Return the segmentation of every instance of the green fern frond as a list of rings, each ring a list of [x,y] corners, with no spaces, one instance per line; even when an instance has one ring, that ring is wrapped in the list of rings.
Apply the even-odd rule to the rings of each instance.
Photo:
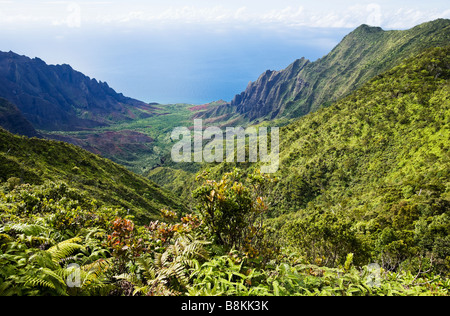
[[[134,290],[132,295],[135,296],[139,293],[139,294],[143,294],[145,295],[150,291],[150,287],[147,285],[143,285],[145,286],[135,286],[135,290]]]
[[[25,286],[42,287],[50,289],[54,291],[56,295],[67,295],[66,289],[67,289],[66,285],[63,278],[56,272],[50,269],[46,268],[41,268],[33,273],[35,275],[29,275],[25,277]]]
[[[155,267],[161,268],[163,267],[165,262],[167,259],[167,254],[166,252],[164,253],[165,255],[163,260],[163,254],[157,253],[155,254],[154,263]]]
[[[178,263],[174,265],[172,269],[173,273],[173,277],[174,276],[181,282],[183,286],[187,285],[189,281],[189,279],[186,274],[186,269],[183,263]]]
[[[209,244],[209,242],[200,241],[196,240],[187,245],[184,251],[184,255],[188,257],[199,257],[205,260],[209,259],[209,255],[206,249],[205,250],[205,245]]]
[[[34,245],[36,248],[36,245],[50,244],[54,243],[53,239],[51,238],[39,236],[27,235],[24,234],[24,235],[19,236],[19,237],[17,240],[28,243],[30,245]]]
[[[70,244],[75,243],[80,243],[84,240],[80,237],[73,237],[75,238],[71,238],[61,242],[58,244],[72,243]]]
[[[13,240],[10,236],[6,234],[0,233],[0,244],[5,244],[11,242]]]
[[[30,285],[34,287],[40,286],[53,289],[56,289],[52,282],[40,278],[28,276],[26,278],[25,286],[30,286]]]
[[[15,286],[14,286],[12,282],[8,281],[9,282],[1,282],[0,285],[0,296],[3,297],[9,296],[18,295],[20,294],[20,290]]]
[[[136,275],[135,274],[127,273],[123,273],[123,274],[113,277],[118,280],[124,280],[134,284],[138,283],[138,280]]]
[[[169,246],[164,253],[161,254],[161,259],[160,259],[162,266],[164,266],[172,261],[173,257],[174,258],[172,246]]]
[[[92,273],[97,277],[106,272],[109,268],[111,264],[110,263],[110,262],[104,259],[100,259],[88,265],[84,265],[81,269],[84,271]]]
[[[141,257],[136,261],[137,265],[144,271],[143,276],[144,274],[144,277],[151,280],[156,278],[156,274],[155,263],[149,258]]]
[[[46,227],[38,224],[15,224],[7,227],[9,228],[9,229],[26,235],[29,236],[38,236],[45,232],[47,232],[50,230]]]
[[[199,261],[195,259],[184,259],[182,262],[185,266],[191,268],[189,269],[198,270],[200,267],[201,266]]]
[[[51,253],[47,251],[36,251],[31,257],[30,255],[29,261],[34,263],[38,265],[37,266],[41,267],[52,268],[56,268],[55,263],[53,260]]]
[[[72,255],[74,252],[79,251],[84,249],[84,247],[76,242],[82,242],[82,238],[77,237],[59,243],[56,245],[48,249],[47,251],[51,256],[54,263],[58,263],[62,260]]]

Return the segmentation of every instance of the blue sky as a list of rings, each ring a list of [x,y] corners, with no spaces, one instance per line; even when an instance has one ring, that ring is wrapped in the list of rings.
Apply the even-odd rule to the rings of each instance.
[[[11,51],[32,57],[39,57],[51,64],[67,63],[92,78],[108,82],[117,92],[149,102],[154,101],[164,103],[185,102],[199,104],[220,99],[231,100],[234,95],[243,91],[249,81],[254,80],[267,69],[281,70],[298,58],[305,57],[314,60],[326,54],[350,31],[363,23],[382,27],[386,29],[406,29],[421,23],[439,18],[450,18],[450,6],[447,1],[356,1],[246,0],[177,0],[79,1],[0,0],[0,51]]]

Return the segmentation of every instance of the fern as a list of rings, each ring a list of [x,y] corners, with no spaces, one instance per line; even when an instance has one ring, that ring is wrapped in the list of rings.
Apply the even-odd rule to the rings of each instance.
[[[148,295],[179,295],[187,290],[190,280],[189,270],[193,268],[198,268],[200,265],[199,260],[205,260],[209,256],[204,246],[208,243],[207,242],[195,240],[188,236],[181,236],[162,253],[156,253],[153,259],[148,257],[146,258],[141,257],[136,262],[139,268],[143,270],[143,275],[146,280],[146,285],[141,282],[137,282],[128,278],[128,281],[136,284],[136,292]]]
[[[49,281],[39,278],[35,277],[27,276],[26,279],[25,286],[30,286],[30,285],[34,287],[39,286],[45,287],[53,289],[56,289],[56,287]]]
[[[15,286],[14,286],[12,282],[2,282],[4,281],[0,282],[0,296],[3,297],[7,296],[20,295],[20,290]]]
[[[76,242],[82,242],[82,238],[77,237],[59,243],[56,245],[48,249],[47,251],[51,256],[54,263],[59,263],[63,260],[77,251],[83,250],[85,248],[84,247]]]
[[[25,286],[37,287],[41,287],[50,289],[54,291],[58,295],[67,295],[67,288],[64,280],[61,275],[54,271],[50,269],[46,268],[41,268],[30,275],[25,276]]]
[[[24,234],[28,236],[38,236],[44,233],[45,232],[49,232],[49,230],[47,227],[37,224],[24,224],[20,223],[22,224],[16,224],[8,226],[7,225],[7,229],[15,231]]]
[[[29,259],[30,263],[39,267],[43,267],[57,269],[57,267],[54,261],[53,260],[51,253],[47,251],[38,251],[32,255]]]
[[[111,264],[110,261],[104,259],[100,259],[90,264],[82,266],[81,269],[84,271],[89,272],[95,274],[96,278],[103,274],[109,269]]]

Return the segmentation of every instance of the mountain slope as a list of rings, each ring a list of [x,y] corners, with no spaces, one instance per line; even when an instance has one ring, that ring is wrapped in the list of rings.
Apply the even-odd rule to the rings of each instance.
[[[384,31],[380,28],[362,25],[344,38],[341,43],[326,56],[314,62],[303,59],[298,60],[282,71],[266,71],[256,82],[250,83],[246,90],[235,97],[231,103],[205,112],[196,116],[208,119],[220,118],[221,122],[242,123],[257,123],[263,120],[272,120],[276,118],[293,118],[302,116],[323,106],[328,105],[353,91],[375,76],[395,66],[404,59],[421,52],[426,48],[444,46],[450,44],[450,20],[441,19],[420,25],[405,31]]]
[[[386,269],[417,267],[425,262],[429,265],[442,270],[449,269],[450,246],[450,47],[430,49],[372,80],[354,93],[331,106],[303,118],[283,131],[280,160],[282,178],[275,193],[275,203],[279,212],[297,212],[280,218],[287,239],[300,248],[307,249],[307,256],[317,255],[317,250],[330,259],[329,250],[342,260],[350,252],[355,253],[362,260],[380,263]],[[322,251],[309,245],[323,245]]]
[[[160,209],[169,208],[181,211],[185,209],[177,197],[171,193],[160,188],[149,180],[139,176],[116,164],[72,145],[61,142],[29,138],[13,135],[0,128],[0,181],[5,181],[11,178],[20,178],[22,183],[41,184],[47,181],[63,181],[69,186],[86,192],[89,196],[111,207],[122,207],[134,215],[139,223],[148,224],[149,220],[158,218]]]
[[[35,128],[43,130],[77,130],[107,125],[111,122],[129,119],[138,116],[146,117],[151,115],[154,108],[146,103],[126,97],[116,92],[105,83],[90,78],[74,70],[68,65],[48,65],[43,61],[37,58],[33,59],[10,52],[0,52],[0,96],[14,103]]]
[[[344,262],[349,253],[355,254],[354,262],[377,262],[386,269],[393,270],[412,267],[419,270],[422,264],[449,271],[450,253],[450,46],[443,48],[433,48],[403,62],[396,67],[376,77],[355,92],[330,106],[309,114],[280,130],[280,169],[276,175],[280,178],[269,201],[271,216],[270,225],[277,230],[286,243],[302,252],[311,262]],[[213,174],[218,177],[235,166],[245,168],[246,164],[222,164],[213,168]],[[248,171],[261,165],[251,165]]]
[[[280,187],[283,203],[286,208],[295,210],[306,206],[310,201],[335,194],[343,199],[351,199],[357,206],[364,202],[373,203],[378,199],[377,194],[388,188],[397,192],[400,196],[411,197],[422,191],[438,191],[449,199],[448,192],[450,165],[449,148],[450,129],[450,46],[429,50],[418,56],[410,59],[389,71],[378,76],[349,96],[327,108],[302,118],[282,130],[282,138],[280,160],[283,183]]]

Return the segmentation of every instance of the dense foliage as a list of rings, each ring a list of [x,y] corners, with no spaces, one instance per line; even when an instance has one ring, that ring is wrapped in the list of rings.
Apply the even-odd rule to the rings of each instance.
[[[284,129],[281,158],[281,180],[276,190],[277,211],[291,214],[279,221],[287,223],[283,227],[293,243],[306,251],[306,255],[311,259],[323,256],[328,264],[343,263],[348,250],[353,249],[358,263],[378,262],[386,269],[398,271],[404,265],[413,270],[432,265],[435,271],[448,273],[450,266],[449,186],[450,92],[450,68],[449,47],[428,50],[419,56],[408,60],[386,73],[377,77],[358,91],[330,107],[300,120]]]
[[[136,225],[123,209],[107,208],[76,189],[70,189],[63,183],[48,182],[42,185],[20,185],[13,178],[0,187],[0,295],[192,295],[263,296],[284,295],[449,295],[450,282],[439,275],[420,272],[416,274],[407,271],[389,272],[373,265],[359,268],[353,264],[353,254],[348,254],[344,264],[330,269],[319,262],[311,264],[292,250],[268,252],[271,248],[266,244],[265,252],[254,252],[248,246],[259,246],[263,239],[246,237],[244,246],[233,248],[211,237],[216,231],[207,222],[208,210],[201,201],[198,205],[198,214],[178,215],[174,212],[166,209],[161,210],[163,221],[153,221],[147,226]],[[244,188],[240,197],[232,194],[221,197],[224,204],[217,205],[217,212],[226,211],[241,198],[248,198],[263,192],[243,185],[248,180],[252,181],[261,176],[257,174],[236,178],[235,186]],[[210,192],[196,192],[199,200],[212,196]],[[229,231],[221,233],[222,238],[231,238],[235,232]],[[270,187],[271,180],[259,178],[258,183],[267,182]],[[253,224],[243,227],[245,231],[252,231]],[[202,183],[209,188],[212,180],[208,179]],[[259,235],[265,234],[272,235],[272,231],[261,231]],[[235,177],[239,170],[225,177]],[[261,195],[258,200],[265,200]]]

